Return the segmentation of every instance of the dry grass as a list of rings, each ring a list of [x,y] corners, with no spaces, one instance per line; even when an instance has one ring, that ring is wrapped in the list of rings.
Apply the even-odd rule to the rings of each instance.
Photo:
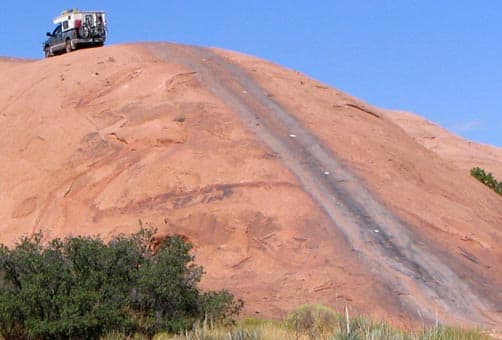
[[[464,330],[440,326],[413,333],[407,332],[393,328],[389,324],[374,322],[361,317],[350,318],[349,314],[341,315],[327,307],[318,305],[307,305],[299,308],[290,313],[284,322],[276,322],[268,320],[252,319],[246,319],[231,327],[210,327],[204,323],[195,325],[193,330],[180,335],[159,334],[154,337],[155,340],[273,340],[281,339],[290,340],[388,340],[479,340],[490,339],[490,337],[477,330]],[[125,339],[118,334],[103,339],[110,340]],[[132,339],[142,339],[140,336]]]

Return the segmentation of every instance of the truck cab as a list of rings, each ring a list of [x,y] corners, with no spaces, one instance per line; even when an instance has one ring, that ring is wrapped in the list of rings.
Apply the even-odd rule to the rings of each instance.
[[[101,46],[105,43],[107,34],[106,15],[104,11],[81,11],[73,9],[62,12],[60,16],[54,18],[53,22],[56,26],[52,33],[50,32],[47,33],[48,38],[43,45],[43,50],[46,57],[51,57],[58,54],[67,53],[82,47]]]

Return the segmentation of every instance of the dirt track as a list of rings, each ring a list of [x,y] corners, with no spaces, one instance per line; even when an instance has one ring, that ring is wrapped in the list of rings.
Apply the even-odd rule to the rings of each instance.
[[[456,321],[479,324],[497,324],[493,315],[487,315],[482,311],[493,310],[487,299],[467,285],[442,259],[440,253],[412,232],[408,226],[397,218],[366,190],[361,181],[339,161],[333,151],[324,146],[315,135],[302,126],[290,113],[268,96],[246,71],[210,50],[201,48],[166,44],[157,44],[148,46],[155,55],[164,60],[181,64],[197,72],[201,82],[240,116],[242,120],[289,169],[297,178],[305,190],[330,218],[333,227],[342,230],[348,243],[373,273],[397,295],[408,309],[421,315],[423,319],[432,319],[438,309],[444,311]]]

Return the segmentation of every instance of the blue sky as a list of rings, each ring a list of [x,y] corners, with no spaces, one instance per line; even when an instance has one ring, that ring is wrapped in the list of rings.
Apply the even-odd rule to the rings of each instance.
[[[380,107],[405,110],[417,113],[467,138],[481,142],[502,146],[502,28],[501,20],[502,0],[473,1],[461,0],[344,0],[302,1],[286,0],[264,1],[195,0],[93,1],[50,1],[4,0],[0,10],[0,56],[42,58],[41,44],[46,31],[52,30],[52,18],[65,9],[76,7],[82,9],[104,9],[108,12],[109,44],[140,41],[169,41],[206,46],[217,46],[258,56],[302,72]]]

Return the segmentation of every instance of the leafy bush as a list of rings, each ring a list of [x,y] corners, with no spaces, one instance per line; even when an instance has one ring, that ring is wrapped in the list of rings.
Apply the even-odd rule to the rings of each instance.
[[[220,291],[205,292],[202,296],[202,310],[205,317],[207,319],[213,324],[216,323],[221,323],[227,320],[231,320],[231,316],[239,313],[243,306],[243,301],[241,300],[235,301],[233,295],[229,292],[225,290]]]
[[[138,332],[151,336],[160,331],[177,332],[191,328],[195,321],[209,315],[215,320],[223,320],[239,313],[243,303],[237,300],[227,291],[201,293],[197,286],[203,274],[202,267],[195,265],[190,254],[191,244],[176,236],[167,238],[157,245],[153,237],[155,230],[142,228],[138,233],[127,236],[117,236],[107,244],[97,237],[71,237],[64,239],[55,239],[44,246],[41,233],[22,238],[15,248],[0,247],[0,333],[7,339],[35,338],[40,339],[96,339],[105,334],[115,332],[129,335]]]
[[[471,169],[471,175],[487,186],[491,188],[496,192],[501,195],[502,195],[502,182],[497,181],[492,174],[493,173],[487,173],[482,169],[478,167],[476,167]]]

